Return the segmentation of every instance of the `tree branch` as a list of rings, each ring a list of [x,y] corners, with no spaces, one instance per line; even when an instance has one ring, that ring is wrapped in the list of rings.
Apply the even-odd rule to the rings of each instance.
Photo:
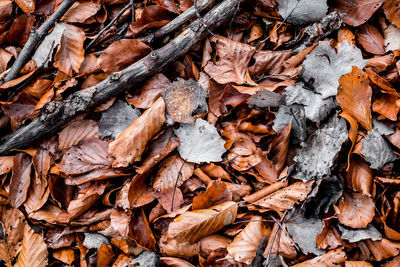
[[[30,144],[35,141],[50,134],[77,116],[106,101],[110,98],[122,92],[155,73],[158,72],[169,63],[188,52],[193,45],[207,36],[208,32],[198,19],[196,20],[184,31],[177,37],[161,48],[152,52],[145,57],[121,71],[112,73],[104,80],[96,85],[74,93],[66,99],[62,101],[52,101],[43,107],[41,116],[29,124],[0,139],[0,154],[3,154],[11,149]],[[203,17],[203,21],[210,30],[214,30],[233,15],[236,7],[237,0],[224,0],[216,6]]]
[[[31,56],[37,45],[41,42],[48,32],[54,25],[65,13],[75,2],[77,0],[64,0],[56,10],[37,30],[33,29],[31,31],[29,38],[27,42],[21,51],[18,57],[12,66],[10,70],[6,76],[3,81],[0,81],[0,85],[6,82],[10,81],[18,77],[20,71],[25,64],[30,60]]]

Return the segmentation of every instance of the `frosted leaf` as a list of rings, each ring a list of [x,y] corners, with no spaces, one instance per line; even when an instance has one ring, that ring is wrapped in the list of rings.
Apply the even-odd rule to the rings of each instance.
[[[287,125],[291,122],[291,135],[293,138],[293,142],[296,144],[300,143],[306,140],[307,135],[306,130],[306,121],[305,116],[304,107],[300,105],[291,105],[289,106],[281,105],[278,111],[275,115],[274,124],[272,127],[275,132],[279,132]]]
[[[99,127],[99,135],[101,139],[110,136],[115,139],[123,131],[135,120],[141,115],[140,111],[123,101],[118,100],[106,111],[102,112],[102,116],[98,123]]]
[[[386,48],[386,52],[393,51],[391,50],[396,50],[400,49],[400,29],[393,25],[391,25],[385,29],[384,32],[384,43]]]
[[[226,152],[224,146],[225,142],[218,133],[215,127],[206,121],[202,119],[197,119],[194,124],[182,124],[179,128],[174,130],[174,133],[179,137],[180,143],[178,150],[181,157],[185,160],[189,162],[199,163],[206,162],[217,162],[222,161],[221,155]]]
[[[247,103],[250,107],[266,108],[269,107],[277,107],[281,105],[283,101],[282,97],[280,94],[272,92],[266,89],[262,88],[262,89],[256,92],[255,94],[248,98]]]
[[[54,49],[58,46],[61,40],[61,38],[65,28],[65,24],[63,23],[56,23],[55,27],[54,28],[51,33],[46,36],[36,50],[32,58],[36,63],[38,66],[42,66],[47,67],[48,63],[51,59],[48,55],[53,53]]]
[[[286,21],[292,24],[299,25],[309,24],[317,21],[323,18],[326,14],[328,10],[327,0],[277,0],[278,7],[278,11],[282,18],[286,19]]]
[[[287,220],[286,224],[286,228],[290,236],[292,237],[294,241],[299,247],[304,254],[312,253],[316,255],[320,255],[324,253],[324,251],[316,247],[316,238],[319,233],[321,233],[323,226],[321,219],[313,218],[306,218],[302,210],[299,208],[292,211]]]
[[[314,122],[320,122],[327,118],[333,109],[334,109],[338,106],[336,101],[334,97],[323,99],[321,95],[310,90],[304,88],[304,84],[300,82],[294,86],[290,86],[286,88],[286,105],[296,104],[300,104],[304,105],[304,109],[306,118]]]
[[[321,94],[324,99],[331,96],[336,96],[339,83],[339,78],[344,74],[352,72],[352,66],[356,66],[362,70],[367,64],[367,60],[364,60],[360,49],[353,45],[351,45],[347,42],[342,42],[338,44],[338,53],[330,45],[330,41],[321,41],[317,47],[308,55],[303,63],[304,72],[302,74],[305,79],[311,83],[312,79],[314,81],[313,86],[315,87],[315,91]]]
[[[330,174],[336,158],[341,149],[342,145],[348,138],[348,133],[345,120],[335,115],[312,135],[308,139],[306,142],[302,143],[302,147],[294,159],[295,164],[296,162],[296,169],[298,172],[296,177],[298,177],[304,180],[309,180],[315,178],[321,178]]]
[[[85,237],[83,244],[87,249],[91,249],[96,248],[96,249],[100,248],[103,243],[110,245],[108,238],[100,234],[94,233],[84,233]]]
[[[382,239],[382,235],[380,233],[374,226],[370,224],[364,229],[355,229],[338,224],[338,227],[341,233],[342,233],[341,238],[347,240],[351,243],[358,242],[362,240],[369,239],[371,239],[375,241],[380,240]]]
[[[379,170],[387,163],[393,161],[398,157],[394,154],[388,143],[381,135],[377,129],[372,129],[374,130],[368,132],[367,136],[363,139],[362,144],[361,154],[365,157],[365,160],[369,163],[371,168]]]

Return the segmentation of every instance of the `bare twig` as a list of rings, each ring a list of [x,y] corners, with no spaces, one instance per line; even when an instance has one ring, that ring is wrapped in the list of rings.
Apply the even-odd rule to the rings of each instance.
[[[0,80],[0,84],[10,81],[16,78],[22,68],[30,59],[37,45],[41,42],[48,32],[54,25],[65,13],[75,2],[77,0],[64,0],[57,9],[37,30],[33,29],[31,31],[29,38],[27,42],[21,51],[18,57],[12,66],[10,70],[2,82]]]
[[[268,252],[267,254],[265,266],[267,267],[269,266],[269,262],[273,246],[278,233],[280,232],[281,228],[282,227],[277,227],[275,233],[274,231],[273,235],[271,239],[271,242],[269,244]],[[282,216],[278,224],[278,226],[282,226],[281,225],[285,219],[288,211],[286,209]]]
[[[178,173],[174,187],[173,192],[171,203],[171,211],[173,211],[174,207],[174,200],[175,194],[177,187],[177,186],[179,179],[180,175],[181,177],[181,173],[183,166],[187,163],[184,161],[180,168],[179,172]]]
[[[135,22],[135,11],[134,0],[130,0],[131,12],[131,19],[132,17],[131,22],[131,23]]]
[[[121,71],[112,73],[106,79],[94,86],[75,92],[66,99],[62,101],[53,101],[47,104],[43,107],[41,116],[29,124],[0,139],[0,154],[7,152],[11,149],[27,145],[53,132],[77,116],[106,101],[112,97],[132,87],[132,85],[142,81],[146,78],[159,71],[169,63],[175,60],[186,53],[196,43],[206,37],[208,33],[206,29],[202,27],[200,21],[196,20],[185,30],[177,37],[161,48],[152,52],[148,55],[140,60]],[[203,18],[207,26],[211,30],[215,29],[230,18],[234,14],[236,0],[224,0],[207,13]]]
[[[133,0],[130,1],[132,2],[129,3],[121,9],[117,15],[99,32],[93,40],[89,43],[85,49],[85,51],[87,51],[91,48],[93,44],[95,44],[99,37],[113,25],[123,13],[132,6],[133,6]]]

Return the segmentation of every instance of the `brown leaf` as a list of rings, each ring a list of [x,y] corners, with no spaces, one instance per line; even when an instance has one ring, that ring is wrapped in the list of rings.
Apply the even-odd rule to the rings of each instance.
[[[125,193],[125,186],[121,191],[117,199],[117,204],[119,199],[123,204],[127,204],[123,208],[135,207],[135,208],[143,206],[148,204],[156,198],[151,194],[152,188],[146,184],[146,180],[148,177],[148,172],[143,174],[139,174],[135,176],[132,180],[130,184],[126,184],[127,189]]]
[[[341,77],[339,81],[340,86],[336,98],[340,105],[343,111],[350,115],[358,121],[362,127],[368,131],[372,129],[371,103],[372,91],[371,87],[369,85],[368,75],[360,70],[360,69],[354,66],[352,72]]]
[[[354,0],[350,1],[344,0],[336,0],[335,3],[335,8],[339,11],[345,13],[346,15],[342,20],[347,24],[353,26],[358,26],[366,22],[374,13],[383,4],[384,0]]]
[[[379,261],[393,257],[399,255],[400,251],[400,244],[389,240],[385,238],[382,238],[384,239],[378,241],[374,241],[370,239],[368,239],[364,241],[374,256],[377,261]]]
[[[27,197],[29,186],[31,182],[31,174],[32,160],[24,153],[18,153],[14,158],[13,164],[12,173],[10,184],[9,195],[10,202],[13,207],[17,208],[22,205],[25,201]]]
[[[395,133],[392,134],[388,136],[388,140],[395,146],[399,148],[400,148],[400,127],[396,127],[396,129]]]
[[[125,167],[134,162],[140,160],[143,152],[147,144],[157,133],[161,128],[165,120],[165,104],[161,97],[155,103],[138,118],[111,143],[109,145],[110,156],[114,156],[113,167]]]
[[[353,32],[347,27],[341,27],[338,31],[338,35],[337,39],[338,43],[340,43],[344,41],[346,41],[350,44],[356,45],[354,44],[356,44],[355,40],[355,36]]]
[[[344,244],[341,238],[341,234],[335,226],[328,220],[323,220],[324,227],[321,233],[317,235],[316,240],[316,245],[317,248],[326,250],[327,249],[334,249]]]
[[[35,233],[28,225],[25,225],[24,234],[21,251],[18,257],[18,260],[14,266],[17,267],[24,267],[28,266],[35,267],[39,267],[46,266],[48,261],[48,254],[47,247],[43,239],[40,235]]]
[[[104,242],[98,250],[97,262],[97,266],[101,267],[105,267],[110,266],[111,263],[115,255],[115,253],[114,253],[111,245],[108,245],[106,244]]]
[[[58,139],[58,149],[62,150],[78,144],[82,140],[88,138],[95,137],[93,138],[98,138],[98,132],[99,130],[97,122],[90,120],[81,120],[70,123],[67,127],[60,131]]]
[[[347,257],[345,252],[344,252],[342,248],[332,250],[322,255],[306,261],[293,265],[293,267],[312,267],[331,266],[341,266],[345,261]]]
[[[156,249],[156,241],[151,229],[148,221],[143,209],[141,209],[140,214],[136,214],[130,225],[130,233],[131,237],[135,239],[138,244],[139,245],[150,250],[151,251],[155,251]]]
[[[162,94],[165,91],[166,85],[170,83],[170,81],[164,74],[158,73],[154,75],[149,79],[147,79],[139,89],[135,90],[135,95],[126,99],[128,103],[138,108],[142,109],[146,109],[150,108],[153,104]]]
[[[24,12],[28,14],[28,13],[32,13],[35,9],[35,0],[15,0],[15,2],[22,10]]]
[[[35,20],[35,16],[31,14],[23,14],[16,18],[8,31],[5,33],[4,39],[0,37],[0,43],[6,42],[8,44],[13,45],[24,46],[27,41],[29,37],[30,32],[34,25]]]
[[[154,5],[146,6],[141,14],[141,17],[137,21],[132,23],[129,27],[128,36],[135,36],[143,32],[148,29],[158,28],[163,26],[171,20],[174,15],[175,14],[162,7]]]
[[[397,116],[400,110],[400,106],[397,103],[397,102],[399,98],[396,96],[388,94],[383,94],[381,97],[377,97],[374,101],[372,107],[373,111],[378,113],[393,121],[397,121]]]
[[[258,77],[261,75],[277,74],[281,72],[284,62],[294,53],[290,50],[283,50],[279,51],[257,51],[253,56],[255,63],[248,69],[252,77]]]
[[[214,80],[221,84],[234,83],[239,85],[244,84],[248,84],[255,85],[254,81],[252,81],[249,73],[248,66],[252,56],[255,52],[256,48],[242,43],[231,40],[222,36],[218,36],[218,38],[214,37],[210,37],[210,41],[215,43],[217,56],[219,56],[219,60],[215,63],[209,61],[204,68],[205,72]]]
[[[271,144],[271,150],[268,155],[271,160],[275,166],[276,172],[280,173],[284,166],[286,162],[287,152],[289,147],[289,143],[291,130],[291,124],[289,124],[286,126],[276,135]]]
[[[368,52],[373,54],[380,55],[385,53],[384,41],[383,37],[379,31],[374,27],[368,24],[363,24],[356,32],[357,41],[360,45],[363,48]]]
[[[56,259],[59,260],[64,263],[70,265],[75,261],[75,252],[73,249],[67,248],[61,248],[63,249],[59,249],[52,252],[52,256]]]
[[[358,157],[351,158],[350,167],[347,176],[347,184],[349,188],[356,192],[360,192],[366,196],[371,196],[372,185],[373,177],[372,171],[364,160]]]
[[[0,223],[2,231],[2,237],[0,240],[0,260],[4,261],[12,267],[12,262],[21,250],[23,234],[23,230],[26,224],[24,216],[20,210],[13,208],[7,208],[4,206],[0,206]]]
[[[385,0],[385,2],[383,8],[386,18],[393,24],[399,28],[400,26],[400,8],[399,10],[400,1],[398,0]]]
[[[160,263],[165,264],[163,265],[174,267],[195,267],[195,266],[186,261],[179,258],[173,257],[160,257]]]
[[[297,182],[291,185],[281,189],[259,200],[253,204],[264,208],[273,210],[277,211],[281,211],[290,209],[294,207],[294,205],[304,201],[311,190],[314,181],[312,180],[305,183],[301,182]]]
[[[54,57],[54,66],[70,76],[74,73],[78,73],[81,65],[84,60],[84,50],[83,45],[85,38],[85,34],[83,30],[75,26],[68,24],[66,24],[61,40],[60,45]]]
[[[152,51],[151,47],[140,41],[135,39],[122,39],[111,44],[98,59],[98,63],[103,70],[105,72],[109,73],[119,71],[132,64],[145,56]]]
[[[65,225],[69,222],[70,216],[67,212],[56,206],[52,204],[46,204],[43,208],[37,211],[31,213],[29,216],[32,219],[40,221],[41,220],[45,221],[51,224],[65,224]]]
[[[90,1],[91,2],[75,2],[67,11],[61,19],[61,21],[72,23],[83,23],[88,19],[93,16],[100,10],[102,4],[94,2]]]
[[[11,171],[13,166],[14,156],[0,156],[0,175],[6,174],[10,172]]]
[[[225,183],[221,181],[217,180],[218,181],[213,181],[206,191],[200,193],[196,196],[193,199],[192,209],[194,210],[201,209],[205,209],[210,207],[227,201],[231,201],[232,199],[232,192],[227,190]]]
[[[220,230],[225,226],[230,224],[236,219],[238,205],[235,202],[229,201],[203,210],[189,211],[185,212],[177,217],[173,222],[169,224],[167,235],[169,239],[173,239],[179,242],[187,242],[194,243],[202,237],[212,234]]]
[[[267,232],[261,216],[253,216],[250,221],[247,225],[234,239],[230,244],[227,249],[230,256],[232,256],[234,260],[247,264],[250,264],[256,254],[257,248],[261,240],[266,236]]]
[[[376,73],[371,67],[367,67],[365,70],[368,75],[369,78],[374,84],[378,86],[381,92],[388,94],[397,96],[397,94],[398,94],[396,90],[387,80]]]
[[[281,255],[285,258],[293,259],[297,257],[297,252],[295,246],[296,246],[293,240],[289,235],[287,231],[277,223],[275,223],[271,232],[269,235],[269,239],[263,255],[265,258],[268,257],[269,249],[271,245],[273,238],[274,232],[279,231],[277,234],[272,247],[271,252],[272,255]],[[278,252],[279,249],[279,254]]]
[[[69,175],[74,174],[80,174],[94,170],[100,168],[107,168],[111,166],[112,162],[112,158],[108,154],[108,142],[93,137],[91,138],[82,140],[79,142],[77,147],[74,146],[67,150],[63,156],[61,162],[57,165],[61,172]]]
[[[343,197],[339,201],[338,209],[340,213],[337,215],[339,222],[346,226],[353,228],[365,228],[372,220],[375,214],[375,205],[372,199],[359,193],[343,193]]]
[[[345,267],[372,267],[374,266],[370,263],[365,261],[346,261],[345,263]]]
[[[8,0],[2,0],[4,1],[0,1],[0,22],[3,22],[8,19],[8,18],[11,14],[13,9],[12,1]]]

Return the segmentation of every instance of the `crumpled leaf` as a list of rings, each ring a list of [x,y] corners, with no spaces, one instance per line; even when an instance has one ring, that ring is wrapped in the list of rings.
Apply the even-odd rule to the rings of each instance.
[[[367,136],[363,139],[362,144],[361,154],[365,157],[365,160],[369,163],[371,168],[379,170],[387,163],[393,161],[398,157],[393,152],[390,146],[387,142],[376,129],[371,130],[373,131],[368,132]]]
[[[375,214],[375,205],[372,199],[359,193],[347,193],[345,192],[339,202],[338,209],[340,213],[337,216],[340,223],[346,226],[353,228],[365,228],[372,220]]]
[[[339,249],[332,250],[322,255],[300,263],[293,265],[293,267],[312,267],[331,266],[339,266],[343,264],[347,258],[346,254],[343,250],[343,248],[337,248]]]
[[[310,24],[314,22],[318,21],[323,18],[326,14],[328,10],[327,0],[316,1],[312,0],[277,0],[278,7],[278,11],[282,18],[286,20],[289,23],[296,25],[301,25]]]
[[[17,208],[22,205],[25,201],[27,197],[28,190],[31,182],[31,178],[32,160],[24,153],[18,153],[14,158],[11,178],[9,192],[9,197],[10,203],[13,207]]]
[[[342,20],[347,24],[353,26],[358,26],[366,22],[374,13],[382,4],[385,0],[354,0],[350,1],[346,0],[336,0],[335,3],[335,8],[339,11],[345,13],[346,15]]]
[[[155,103],[138,118],[126,129],[112,142],[109,145],[110,156],[114,156],[113,167],[125,167],[134,162],[140,160],[143,152],[147,144],[157,133],[161,128],[165,120],[165,104],[161,96]]]
[[[336,52],[330,45],[330,41],[321,41],[306,58],[303,63],[304,71],[302,75],[307,80],[313,79],[314,81],[313,85],[315,88],[316,92],[320,93],[324,99],[331,96],[336,96],[339,83],[339,79],[342,75],[352,71],[352,65],[362,69],[366,66],[367,60],[363,59],[361,52],[357,47],[346,42],[342,42],[338,44],[338,51]]]
[[[137,21],[132,23],[129,27],[128,36],[135,36],[138,34],[143,32],[148,29],[157,28],[161,27],[168,23],[172,19],[175,14],[160,6],[156,5],[145,6],[142,12],[140,17]]]
[[[338,227],[341,233],[342,233],[341,237],[351,243],[357,242],[362,240],[369,239],[376,241],[382,239],[382,236],[378,230],[371,224],[370,224],[364,229],[354,229],[338,224]]]
[[[351,159],[348,173],[346,178],[347,182],[347,186],[351,189],[356,192],[360,192],[367,196],[371,196],[370,194],[372,189],[373,175],[372,171],[369,167],[367,163],[363,159],[358,157],[355,157]]]
[[[267,234],[267,230],[263,222],[263,218],[260,216],[252,216],[249,223],[246,226],[234,239],[227,248],[230,256],[235,260],[246,264],[250,264],[256,254],[257,248],[260,242]]]
[[[226,152],[224,147],[225,141],[221,137],[214,126],[210,124],[206,121],[202,119],[197,118],[194,125],[186,124],[181,125],[180,128],[174,130],[174,133],[179,137],[180,143],[178,150],[181,157],[185,160],[189,162],[199,163],[206,162],[218,162],[222,160],[221,155]]]
[[[354,66],[352,72],[346,75],[342,76],[339,80],[340,86],[336,98],[340,105],[343,111],[351,116],[359,122],[362,127],[368,131],[372,129],[371,101],[372,95],[372,90],[369,83],[368,75],[360,70],[360,69]]]
[[[35,51],[34,56],[33,54],[32,58],[36,63],[38,66],[42,66],[47,67],[49,62],[51,59],[48,55],[53,53],[54,49],[56,49],[59,44],[60,44],[63,33],[66,26],[64,23],[56,23],[53,29],[50,34],[46,35],[46,36]]]
[[[134,108],[125,102],[120,100],[118,100],[108,109],[106,111],[102,112],[102,116],[98,123],[99,123],[99,135],[101,139],[109,136],[115,139],[135,120],[141,115],[140,111],[138,109]]]
[[[80,140],[86,139],[91,137],[98,138],[99,127],[95,121],[91,120],[80,120],[71,123],[62,130],[60,131],[58,139],[58,149],[62,150],[78,144]]]
[[[321,94],[314,92],[305,88],[304,87],[304,83],[300,82],[293,86],[289,86],[286,88],[285,95],[286,105],[300,104],[304,105],[304,109],[306,118],[314,122],[318,122],[319,123],[324,120],[330,115],[331,111],[337,107],[337,103],[333,97],[329,97],[325,99],[323,99]]]
[[[18,260],[14,266],[17,267],[27,267],[25,266],[37,267],[46,266],[48,261],[48,254],[47,247],[43,239],[40,235],[35,233],[29,226],[30,225],[25,225],[24,234],[21,251],[18,257]]]
[[[299,247],[304,254],[312,253],[316,255],[320,255],[324,253],[324,251],[317,248],[316,240],[317,236],[323,229],[323,224],[321,220],[316,218],[305,218],[303,211],[299,208],[295,209],[289,214],[285,224],[284,224],[289,234],[293,239],[294,241]]]
[[[283,104],[283,96],[277,93],[271,91],[264,88],[263,88],[259,90],[253,95],[247,99],[247,104],[251,107],[255,107],[263,109],[263,108],[272,107],[278,107]]]
[[[315,178],[320,178],[324,176],[330,175],[335,160],[341,149],[342,145],[347,139],[347,126],[345,120],[335,115],[326,123],[320,128],[315,131],[314,135],[310,136],[306,142],[302,144],[302,147],[294,159],[299,176],[300,179],[309,180]]]
[[[300,105],[292,105],[288,106],[284,105],[280,105],[278,112],[275,115],[274,123],[272,127],[275,132],[280,132],[286,125],[291,124],[291,135],[293,138],[294,145],[300,143],[306,140],[307,136],[306,127],[306,120],[305,115],[304,106]]]
[[[225,226],[234,222],[236,218],[238,206],[236,202],[230,201],[224,203],[205,209],[193,211],[187,211],[178,216],[173,222],[169,224],[167,235],[168,239],[173,239],[182,242],[188,242],[192,243],[195,242],[201,238],[221,230]]]
[[[213,79],[220,84],[234,83],[239,85],[244,84],[248,84],[255,85],[250,76],[248,66],[252,56],[255,52],[256,48],[218,35],[218,39],[214,36],[210,37],[210,41],[216,43],[216,51],[219,59],[215,64],[210,60],[204,68],[205,72]]]
[[[69,24],[65,24],[65,28],[62,36],[60,45],[54,57],[54,66],[70,76],[74,73],[78,73],[81,65],[84,60],[84,51],[83,44],[86,38],[85,34],[83,30],[75,26]]]
[[[206,100],[207,95],[203,88],[196,82],[192,79],[186,80],[179,78],[176,81],[170,84],[166,84],[166,89],[162,95],[165,102],[167,111],[172,120],[176,122],[185,123],[194,123],[194,119],[192,115],[195,115],[207,112],[208,110],[208,106]]]
[[[122,70],[123,69],[128,66],[142,58],[152,51],[151,47],[140,41],[135,39],[122,39],[111,44],[98,59],[98,63],[104,72],[108,73]]]
[[[267,75],[280,73],[282,69],[285,60],[286,60],[294,53],[290,50],[274,51],[267,50],[267,51],[264,50],[260,51],[256,51],[253,56],[255,63],[248,69],[252,77],[258,77],[261,75]]]

